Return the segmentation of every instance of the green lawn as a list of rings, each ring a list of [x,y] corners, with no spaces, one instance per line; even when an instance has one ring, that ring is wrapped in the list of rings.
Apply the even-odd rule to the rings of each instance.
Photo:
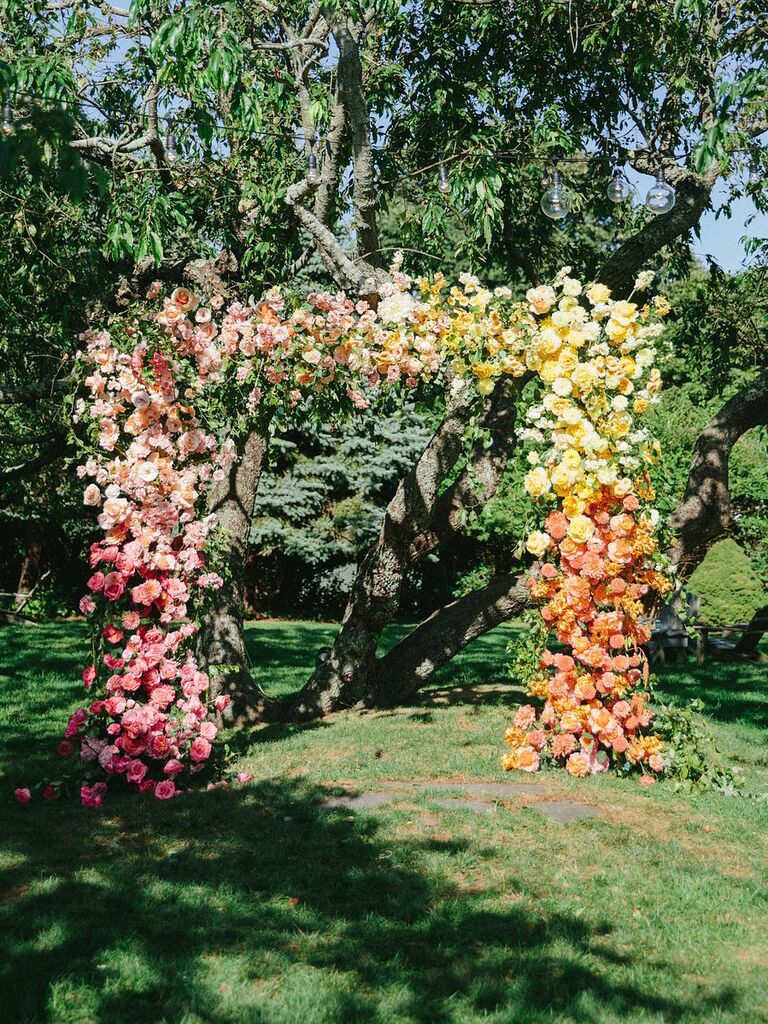
[[[77,704],[85,628],[72,624],[0,629],[0,823],[0,1019],[19,1024],[338,1024],[585,1022],[710,1022],[716,1024],[768,1023],[768,805],[751,799],[676,795],[666,784],[647,790],[605,776],[577,782],[555,775],[543,776],[541,799],[562,794],[601,807],[600,817],[560,826],[514,801],[491,816],[439,808],[422,795],[366,813],[318,811],[318,799],[340,788],[372,789],[387,781],[432,778],[497,780],[504,728],[521,695],[506,679],[504,650],[511,629],[501,627],[456,659],[415,706],[387,712],[349,713],[304,727],[266,726],[256,730],[241,763],[256,779],[237,791],[195,795],[167,803],[111,795],[100,813],[69,803],[16,807],[11,788],[45,774],[68,710]],[[752,792],[768,791],[768,673],[764,667],[709,665],[667,668],[663,688],[674,701],[699,696],[706,705],[724,751],[738,764]],[[306,623],[259,623],[248,631],[252,655],[264,689],[278,695],[298,686],[333,627]]]

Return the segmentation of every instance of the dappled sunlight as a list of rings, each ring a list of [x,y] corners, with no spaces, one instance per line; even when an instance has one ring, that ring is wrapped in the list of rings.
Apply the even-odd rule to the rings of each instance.
[[[142,1020],[289,1021],[297,1006],[304,1006],[302,1020],[460,1020],[462,1013],[580,1013],[579,1019],[598,1022],[607,1016],[661,1014],[666,1021],[684,1020],[690,1006],[684,997],[652,995],[636,973],[635,953],[620,949],[614,923],[601,913],[556,909],[544,892],[530,892],[531,866],[523,857],[518,878],[493,871],[482,887],[456,883],[485,859],[497,856],[494,833],[484,835],[485,848],[421,835],[391,840],[388,819],[317,810],[324,789],[288,779],[263,782],[238,792],[190,796],[158,809],[117,797],[103,814],[72,818],[60,806],[50,809],[44,838],[36,816],[15,817],[8,846],[16,862],[6,872],[2,907],[4,1008],[10,1020],[71,1022],[89,1019],[119,1024]],[[699,1010],[707,1006],[727,1014],[738,1010],[740,996],[724,981],[696,999]],[[20,858],[34,862],[37,881],[29,881]],[[672,967],[662,958],[652,969],[663,974]]]

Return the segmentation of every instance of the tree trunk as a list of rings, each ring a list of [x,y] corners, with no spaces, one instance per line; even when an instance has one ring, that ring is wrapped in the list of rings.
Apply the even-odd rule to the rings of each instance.
[[[433,673],[447,663],[474,640],[502,623],[520,614],[530,604],[530,594],[525,584],[525,575],[502,575],[495,577],[486,585],[437,610],[403,639],[395,648],[377,662],[371,683],[371,697],[376,706],[393,706],[409,700],[427,681]]]
[[[211,695],[228,694],[234,703],[225,717],[230,721],[248,714],[259,692],[251,679],[243,629],[245,567],[251,524],[258,485],[267,452],[267,435],[260,429],[253,429],[246,437],[239,460],[232,465],[224,480],[213,485],[211,496],[211,509],[217,516],[225,546],[224,562],[225,572],[224,586],[213,595],[202,616],[197,648],[199,662],[211,675]]]
[[[292,702],[298,717],[312,717],[360,704],[380,703],[378,644],[382,629],[395,619],[407,574],[442,542],[462,528],[467,510],[481,506],[492,496],[501,479],[514,439],[516,408],[514,398],[528,379],[503,381],[487,408],[486,426],[491,436],[491,444],[477,443],[471,452],[470,464],[441,496],[440,487],[462,455],[465,431],[476,405],[471,388],[461,381],[449,390],[448,404],[442,423],[411,471],[404,477],[386,511],[379,537],[360,565],[340,628],[328,659],[318,664],[311,678]]]
[[[15,610],[20,611],[27,602],[27,598],[39,580],[42,557],[42,548],[39,535],[35,531],[21,565],[16,594]]]
[[[768,424],[768,369],[726,402],[717,414],[701,432],[696,442],[686,490],[681,503],[671,521],[678,538],[672,553],[680,579],[687,579],[712,545],[727,534],[730,528],[731,512],[729,488],[729,458],[733,446],[746,431],[754,427]]]

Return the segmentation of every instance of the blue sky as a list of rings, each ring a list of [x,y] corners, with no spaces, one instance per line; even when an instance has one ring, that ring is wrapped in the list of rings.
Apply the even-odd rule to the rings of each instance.
[[[711,254],[726,271],[737,271],[745,262],[745,254],[739,238],[745,235],[764,237],[768,237],[768,215],[757,212],[751,198],[743,197],[732,203],[732,217],[729,219],[722,215],[716,219],[714,213],[709,212],[702,218],[701,231],[701,238],[694,240],[693,250],[699,255]],[[723,197],[726,186],[719,184],[715,190],[715,202]],[[754,217],[749,224],[745,223],[750,217]]]

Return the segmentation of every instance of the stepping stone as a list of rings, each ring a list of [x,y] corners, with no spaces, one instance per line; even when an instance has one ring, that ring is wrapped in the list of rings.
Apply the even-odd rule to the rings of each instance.
[[[455,798],[436,798],[433,802],[437,805],[448,809],[465,810],[469,810],[483,814],[492,814],[496,813],[496,806],[490,803],[477,800],[466,800]]]
[[[592,806],[566,801],[553,801],[526,805],[526,809],[533,809],[537,810],[554,822],[565,824],[597,816],[600,812],[598,808]]]
[[[320,804],[322,810],[344,809],[351,810],[369,810],[407,797],[414,788],[429,792],[440,792],[452,789],[462,790],[473,798],[488,794],[503,796],[530,794],[533,789],[541,793],[541,787],[536,784],[472,783],[463,784],[419,783],[410,785],[408,789],[366,792],[354,795],[346,795],[327,799]],[[562,799],[561,801],[538,802],[525,805],[525,809],[535,809],[555,823],[565,824],[599,815],[599,808]],[[497,805],[480,799],[437,797],[430,802],[447,809],[466,810],[488,815],[496,813]]]
[[[326,810],[343,808],[352,810],[365,809],[372,809],[396,799],[404,795],[394,791],[388,792],[366,792],[356,795],[344,796],[333,798],[323,801],[320,805],[321,809]]]
[[[435,791],[460,790],[474,797],[493,795],[501,797],[511,797],[542,792],[542,786],[537,783],[503,783],[489,782],[471,783],[451,782],[446,780],[442,782],[412,783],[415,788]]]

